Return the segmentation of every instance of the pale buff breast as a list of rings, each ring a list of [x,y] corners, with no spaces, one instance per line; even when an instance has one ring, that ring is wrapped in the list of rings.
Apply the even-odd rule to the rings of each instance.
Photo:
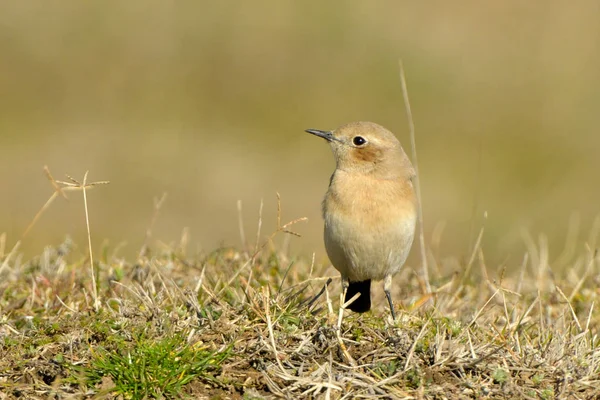
[[[387,275],[397,273],[407,258],[414,236],[416,217],[416,201],[412,183],[409,179],[387,180],[377,179],[365,176],[352,176],[336,173],[332,180],[323,203],[323,211],[325,223],[325,244],[328,255],[335,268],[351,281],[360,281],[368,279],[381,280]]]

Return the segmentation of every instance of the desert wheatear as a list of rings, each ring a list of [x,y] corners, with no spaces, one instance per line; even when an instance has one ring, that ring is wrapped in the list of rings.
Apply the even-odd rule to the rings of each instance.
[[[384,289],[394,320],[395,315],[391,294],[392,277],[399,271],[408,256],[413,240],[417,215],[417,203],[413,185],[415,174],[413,167],[397,138],[390,131],[372,122],[354,122],[342,126],[333,131],[308,129],[307,132],[328,140],[335,158],[336,166],[322,205],[324,224],[324,237],[327,253],[334,267],[341,273],[343,288],[346,292],[345,303],[360,292],[360,296],[347,307],[356,312],[365,312],[371,309],[370,293],[371,280],[384,280]]]

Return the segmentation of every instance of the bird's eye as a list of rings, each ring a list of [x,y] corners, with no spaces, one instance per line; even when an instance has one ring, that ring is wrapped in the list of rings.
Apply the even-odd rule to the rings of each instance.
[[[360,136],[357,136],[353,138],[353,144],[357,146],[361,146],[365,144],[367,142],[364,138]]]

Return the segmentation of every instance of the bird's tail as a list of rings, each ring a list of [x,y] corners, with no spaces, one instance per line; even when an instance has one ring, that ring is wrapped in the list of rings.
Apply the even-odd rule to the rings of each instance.
[[[345,302],[349,301],[353,297],[358,293],[361,295],[353,302],[347,307],[354,312],[362,313],[370,310],[371,306],[370,291],[371,284],[371,280],[364,280],[366,281],[354,282],[350,282],[346,293]]]

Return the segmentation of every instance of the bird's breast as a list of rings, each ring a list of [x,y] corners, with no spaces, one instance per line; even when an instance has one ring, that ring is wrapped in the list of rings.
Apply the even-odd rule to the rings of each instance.
[[[403,219],[411,219],[416,213],[416,197],[411,179],[379,179],[362,176],[353,176],[349,174],[336,173],[332,178],[323,203],[323,215],[325,219],[331,216],[342,219],[347,219],[364,228],[383,228],[387,225],[394,224]]]
[[[323,204],[323,214],[325,222],[325,242],[328,254],[334,266],[353,281],[365,277],[372,279],[381,279],[386,273],[395,273],[405,261],[413,241],[416,218],[416,199],[412,183],[409,179],[399,179],[387,180],[341,174],[334,174]]]

